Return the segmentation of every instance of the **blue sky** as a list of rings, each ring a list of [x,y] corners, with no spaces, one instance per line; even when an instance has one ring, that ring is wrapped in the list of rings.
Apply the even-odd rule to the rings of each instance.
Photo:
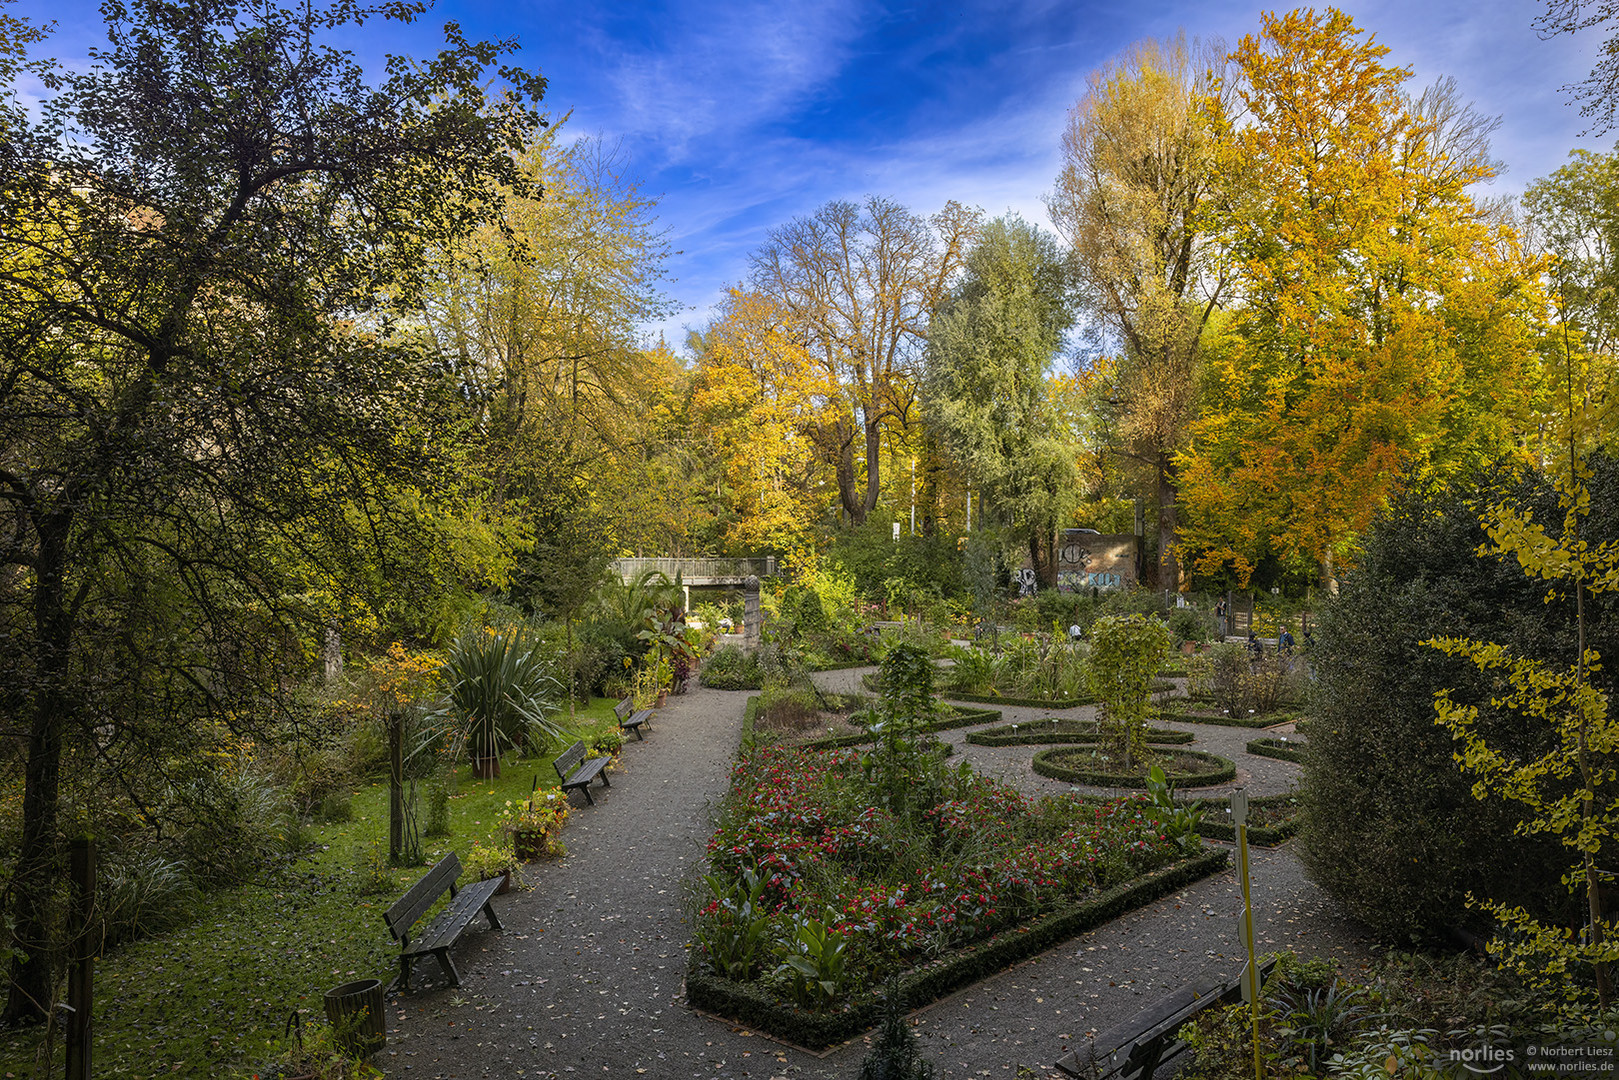
[[[1258,28],[1262,6],[1231,2],[1059,2],[859,3],[848,0],[747,0],[733,3],[519,0],[442,0],[424,21],[408,26],[370,24],[345,40],[368,69],[387,51],[424,56],[438,47],[442,22],[457,19],[470,36],[519,38],[520,62],[547,75],[552,115],[573,111],[569,131],[606,138],[660,205],[658,216],[672,249],[667,291],[684,309],[650,331],[679,346],[686,326],[700,326],[725,288],[745,277],[747,256],[771,229],[830,200],[885,194],[920,212],[932,212],[952,198],[996,214],[1011,210],[1045,224],[1042,200],[1058,170],[1064,118],[1091,70],[1137,40],[1175,34],[1235,41]],[[1493,145],[1508,169],[1493,191],[1513,192],[1558,167],[1574,146],[1607,151],[1613,139],[1581,139],[1584,123],[1559,88],[1584,76],[1600,51],[1599,33],[1539,41],[1530,25],[1543,6],[1514,0],[1411,0],[1340,5],[1391,51],[1389,61],[1414,67],[1414,89],[1449,74],[1482,111],[1504,119]],[[58,33],[39,51],[78,65],[101,28],[94,2],[23,0],[10,10],[37,20],[56,19]]]

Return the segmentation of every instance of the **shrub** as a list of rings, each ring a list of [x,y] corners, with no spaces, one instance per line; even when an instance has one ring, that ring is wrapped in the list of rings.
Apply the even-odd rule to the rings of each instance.
[[[712,688],[725,690],[760,689],[761,675],[760,665],[757,657],[734,645],[728,645],[716,651],[704,664],[700,674],[700,684]]]
[[[1302,857],[1312,877],[1373,929],[1396,940],[1443,934],[1447,927],[1469,919],[1464,898],[1470,892],[1545,913],[1570,903],[1557,881],[1566,867],[1556,843],[1514,834],[1522,815],[1500,799],[1477,801],[1454,763],[1452,738],[1435,721],[1434,692],[1449,687],[1456,701],[1478,705],[1492,745],[1529,757],[1543,752],[1522,722],[1491,707],[1495,687],[1471,664],[1420,644],[1435,635],[1463,635],[1502,643],[1521,655],[1569,657],[1574,650],[1566,604],[1544,602],[1544,585],[1527,578],[1515,562],[1475,555],[1486,539],[1477,517],[1478,503],[1513,496],[1554,516],[1555,505],[1537,484],[1495,480],[1472,491],[1412,491],[1400,497],[1368,534],[1364,559],[1321,613],[1314,662],[1318,685],[1303,783]],[[1609,654],[1614,622],[1599,620],[1607,605],[1593,601],[1592,644]],[[1615,499],[1594,500],[1605,513],[1593,535],[1614,535]]]
[[[903,1005],[896,992],[890,991],[884,1005],[883,1020],[876,1041],[860,1067],[859,1080],[931,1080],[936,1075],[932,1065],[920,1056],[915,1034],[907,1020]]]

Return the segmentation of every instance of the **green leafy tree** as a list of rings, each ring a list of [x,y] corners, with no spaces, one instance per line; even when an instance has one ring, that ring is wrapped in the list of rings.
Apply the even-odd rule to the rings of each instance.
[[[1015,216],[991,221],[968,256],[963,280],[934,312],[926,356],[924,387],[927,419],[982,499],[986,516],[1012,530],[1026,549],[1043,583],[1054,586],[1056,570],[1055,537],[1073,502],[1075,449],[1066,438],[1051,399],[1050,368],[1075,318],[1074,282],[1053,238]]]
[[[1475,800],[1470,781],[1453,764],[1455,745],[1448,732],[1434,723],[1434,695],[1446,687],[1455,701],[1479,706],[1479,722],[1492,744],[1524,760],[1546,752],[1545,734],[1489,703],[1499,692],[1490,673],[1421,644],[1436,635],[1460,635],[1504,643],[1517,654],[1553,658],[1573,650],[1566,604],[1542,604],[1542,591],[1513,561],[1476,554],[1488,541],[1477,512],[1480,505],[1506,501],[1555,512],[1556,502],[1539,476],[1513,477],[1496,470],[1459,485],[1407,483],[1367,534],[1363,558],[1345,578],[1339,595],[1318,609],[1311,663],[1316,683],[1300,798],[1304,815],[1298,850],[1310,876],[1379,936],[1392,941],[1441,941],[1456,924],[1483,931],[1485,920],[1465,907],[1468,893],[1491,897],[1562,920],[1569,912],[1568,896],[1556,882],[1563,853],[1543,835],[1519,834],[1523,808],[1499,797]],[[1603,522],[1614,521],[1611,477],[1600,500]],[[1598,625],[1604,646],[1612,637],[1610,622]]]
[[[454,405],[444,380],[392,313],[418,300],[425,256],[499,213],[506,192],[532,189],[512,157],[535,137],[543,79],[499,64],[512,45],[469,42],[449,23],[446,50],[422,65],[391,59],[384,79],[369,85],[348,54],[320,40],[332,26],[424,14],[424,3],[283,8],[210,0],[180,5],[142,0],[106,6],[108,44],[86,72],[45,71],[52,93],[34,120],[7,112],[0,204],[0,619],[7,631],[8,711],[21,726],[25,785],[22,838],[9,885],[19,951],[6,1012],[13,1021],[40,1018],[50,997],[51,899],[61,878],[59,808],[63,779],[105,763],[112,728],[129,735],[143,760],[189,766],[225,732],[242,733],[285,704],[282,689],[309,664],[304,643],[323,620],[298,591],[312,577],[347,595],[366,580],[410,580],[420,554],[401,544],[417,511],[432,502],[435,453]],[[138,805],[143,796],[116,767],[112,777]],[[493,72],[510,90],[485,94]]]

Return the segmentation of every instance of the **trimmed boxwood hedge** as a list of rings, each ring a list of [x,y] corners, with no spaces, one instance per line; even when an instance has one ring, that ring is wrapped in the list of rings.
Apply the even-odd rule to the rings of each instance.
[[[879,661],[868,659],[835,661],[823,666],[810,666],[810,670],[818,672],[829,672],[876,666]]]
[[[1275,737],[1268,737],[1250,741],[1245,745],[1248,753],[1295,763],[1303,763],[1303,744],[1295,741],[1290,743],[1284,739]]]
[[[1065,743],[1080,744],[1099,741],[1103,736],[1093,725],[1078,731],[1072,730],[1072,721],[1064,721],[1070,726],[1068,730],[1053,730],[1049,723],[1035,722],[995,727],[969,733],[965,738],[968,743],[985,746],[1040,745]],[[1146,735],[1149,743],[1167,745],[1189,744],[1195,740],[1194,733],[1151,727]]]
[[[898,993],[910,1008],[917,1008],[1033,956],[1132,910],[1225,868],[1230,852],[1219,849],[1206,851],[1042,917],[1033,919],[899,977]],[[686,982],[687,1003],[816,1052],[856,1036],[878,1024],[885,1000],[873,993],[859,995],[839,1010],[817,1013],[780,1002],[754,987],[724,979],[700,969],[697,949],[691,950]]]
[[[941,692],[941,696],[953,700],[1013,706],[1058,709],[1067,709],[1096,703],[1096,698],[1088,696],[1069,699],[1042,699],[995,695],[977,695],[957,693],[945,690]]]
[[[1276,846],[1293,837],[1302,822],[1302,807],[1295,792],[1251,798],[1249,802],[1251,816],[1254,811],[1293,803],[1293,813],[1268,826],[1250,825],[1247,830],[1249,843],[1263,846]],[[1231,805],[1229,798],[1201,800],[1208,812],[1198,830],[1199,834],[1206,839],[1236,842],[1236,830],[1223,812]]]
[[[1146,787],[1146,772],[1130,777],[1094,772],[1066,765],[1057,759],[1070,752],[1071,748],[1059,747],[1035,754],[1033,768],[1037,773],[1051,778],[1075,783],[1106,787]],[[1179,751],[1183,755],[1195,757],[1209,762],[1212,767],[1208,772],[1170,778],[1177,788],[1211,786],[1227,782],[1234,778],[1236,770],[1234,762],[1220,756],[1200,751]]]
[[[1001,720],[1003,714],[998,710],[967,709],[953,708],[950,714],[922,728],[923,733],[931,733]],[[798,744],[807,749],[834,749],[859,745],[873,741],[868,733],[852,733],[847,735],[829,737]]]
[[[1271,714],[1265,717],[1233,717],[1222,715],[1216,716],[1165,711],[1160,714],[1160,719],[1187,723],[1259,729],[1286,722],[1287,717],[1276,714]]]
[[[946,690],[937,690],[938,696],[953,701],[964,701],[974,703],[1041,708],[1063,709],[1095,704],[1095,699],[1091,697],[1052,700],[990,695],[978,695],[957,693]],[[862,677],[863,686],[870,691],[881,693],[881,687],[877,672],[871,672]]]

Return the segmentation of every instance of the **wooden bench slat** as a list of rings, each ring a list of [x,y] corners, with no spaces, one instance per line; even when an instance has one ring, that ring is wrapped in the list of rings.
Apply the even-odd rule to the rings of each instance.
[[[1186,1048],[1175,1036],[1181,1027],[1204,1009],[1240,1001],[1247,968],[1246,963],[1236,976],[1223,980],[1205,975],[1159,999],[1127,1023],[1108,1029],[1092,1040],[1082,1058],[1079,1047],[1071,1050],[1056,1061],[1056,1066],[1062,1073],[1084,1080],[1151,1080],[1152,1073]],[[1261,985],[1275,964],[1274,958],[1260,966]]]
[[[459,984],[460,980],[449,951],[463,930],[480,911],[485,914],[492,929],[502,929],[490,900],[501,882],[496,878],[457,888],[461,865],[457,853],[449,852],[382,915],[393,937],[401,943],[400,964],[400,983],[409,991],[411,970],[416,960],[428,955],[436,956],[452,987]],[[451,902],[420,932],[412,936],[413,927],[446,892],[452,897]]]
[[[499,877],[470,884],[460,891],[450,905],[441,912],[411,947],[410,951],[415,955],[425,955],[453,944],[465,927],[489,901],[501,883]],[[490,908],[491,929],[502,929]]]
[[[462,867],[456,854],[451,851],[384,913],[384,920],[395,940],[406,939],[411,927],[437,902],[439,897],[452,888],[462,872]]]

